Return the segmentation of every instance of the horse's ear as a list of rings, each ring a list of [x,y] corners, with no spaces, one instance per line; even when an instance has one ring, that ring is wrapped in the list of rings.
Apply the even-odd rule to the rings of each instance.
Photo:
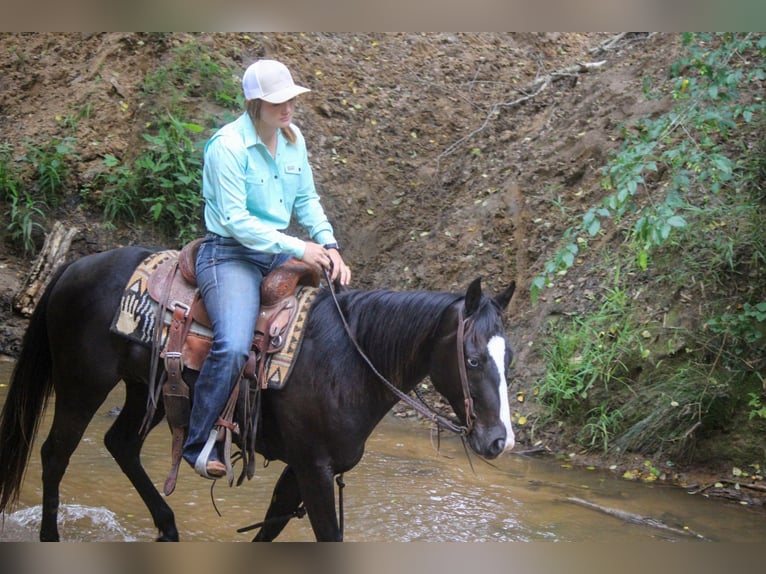
[[[501,309],[506,309],[515,291],[516,284],[515,281],[512,281],[506,290],[495,297],[495,300]]]
[[[465,307],[465,316],[468,317],[478,310],[482,295],[481,282],[481,278],[477,277],[469,286],[466,293],[464,305]]]

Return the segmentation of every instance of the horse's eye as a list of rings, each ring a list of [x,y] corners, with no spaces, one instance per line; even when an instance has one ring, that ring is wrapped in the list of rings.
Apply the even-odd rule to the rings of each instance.
[[[469,357],[466,362],[467,362],[468,366],[472,368],[477,368],[479,365],[479,360],[473,357]]]

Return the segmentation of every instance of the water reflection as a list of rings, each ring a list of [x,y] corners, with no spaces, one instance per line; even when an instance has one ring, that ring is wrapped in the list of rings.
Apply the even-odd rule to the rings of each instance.
[[[685,527],[712,540],[758,542],[766,540],[766,521],[762,513],[687,494],[679,489],[625,481],[609,473],[563,468],[558,462],[509,454],[488,465],[474,456],[470,464],[457,437],[443,437],[437,452],[427,430],[415,422],[387,417],[368,441],[366,453],[359,465],[344,477],[345,534],[348,541],[577,541],[622,542],[659,539],[681,540],[691,538],[627,522],[566,501],[571,496],[627,512],[652,517],[681,530]],[[114,419],[109,411],[122,403],[122,388],[115,391],[98,412],[75,453],[61,487],[60,533],[64,541],[151,541],[157,534],[146,508],[103,446],[103,435]],[[254,479],[234,488],[201,479],[185,466],[181,471],[178,487],[168,500],[175,512],[182,541],[249,541],[254,533],[236,533],[236,529],[262,520],[275,482],[284,466],[276,462],[257,469]],[[0,541],[37,541],[41,498],[39,449],[53,415],[50,408],[32,456],[18,507],[4,519]],[[156,486],[161,490],[170,462],[169,432],[162,424],[149,438],[141,456]],[[278,541],[309,541],[314,539],[307,518],[291,521]],[[8,380],[12,365],[0,363],[0,384]],[[0,387],[0,403],[5,401],[6,386]]]

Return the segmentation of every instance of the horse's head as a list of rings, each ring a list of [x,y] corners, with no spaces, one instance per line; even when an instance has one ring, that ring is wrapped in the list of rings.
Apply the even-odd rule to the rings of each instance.
[[[509,303],[515,289],[515,283],[511,283],[505,291],[493,299],[482,293],[480,279],[475,279],[468,288],[465,297],[446,313],[441,325],[443,335],[433,355],[430,374],[434,386],[448,401],[461,422],[468,428],[468,443],[477,454],[492,459],[506,450],[512,449],[515,441],[511,421],[506,376],[513,355],[506,338],[502,314]]]

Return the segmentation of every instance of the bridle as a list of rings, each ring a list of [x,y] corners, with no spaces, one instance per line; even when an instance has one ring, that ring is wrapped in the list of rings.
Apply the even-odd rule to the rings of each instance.
[[[471,432],[473,428],[473,422],[476,417],[474,409],[473,401],[468,384],[468,378],[466,370],[466,366],[464,349],[465,329],[467,322],[463,315],[463,308],[461,307],[458,312],[457,343],[457,352],[459,373],[464,399],[464,406],[466,421],[467,434]]]
[[[455,421],[438,413],[426,405],[420,403],[398,388],[379,372],[361,348],[353,334],[338,301],[333,284],[326,269],[322,269],[333,300],[346,332],[358,353],[376,376],[397,398],[438,426],[462,436],[468,435],[473,430],[473,423],[476,417],[468,383],[465,361],[464,345],[466,326],[468,322],[464,317],[462,307],[458,312],[458,322],[456,338],[459,373],[464,400],[466,421],[466,425],[461,425]]]

